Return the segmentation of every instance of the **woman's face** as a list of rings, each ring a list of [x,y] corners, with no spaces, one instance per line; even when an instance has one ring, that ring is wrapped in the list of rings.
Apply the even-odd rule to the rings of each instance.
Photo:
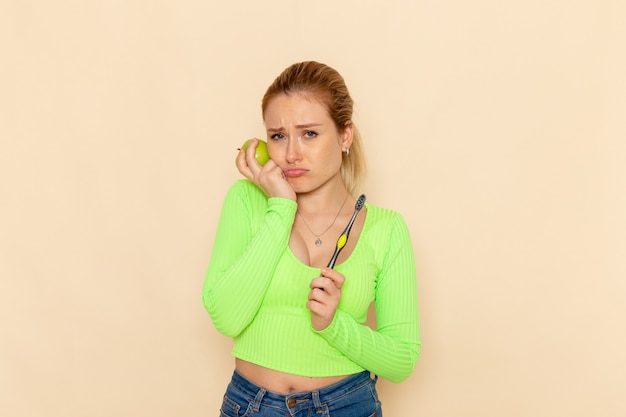
[[[339,173],[342,160],[342,151],[350,146],[352,141],[352,126],[348,125],[343,132],[339,132],[323,104],[317,100],[301,94],[277,95],[268,104],[265,111],[264,118],[267,133],[268,151],[271,158],[283,171],[285,177],[297,193],[307,193],[326,185],[337,185],[337,181],[342,181]]]

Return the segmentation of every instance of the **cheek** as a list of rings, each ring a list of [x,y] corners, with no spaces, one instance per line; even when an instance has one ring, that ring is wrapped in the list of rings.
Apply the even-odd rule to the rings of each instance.
[[[332,150],[334,151],[327,152],[323,155],[319,155],[320,159],[324,161],[324,169],[333,172],[333,173],[339,170],[342,163],[342,154],[336,150]]]
[[[268,153],[271,159],[276,160],[279,154],[280,153],[277,145],[276,142],[275,142],[268,138],[266,142],[267,142],[267,147]]]

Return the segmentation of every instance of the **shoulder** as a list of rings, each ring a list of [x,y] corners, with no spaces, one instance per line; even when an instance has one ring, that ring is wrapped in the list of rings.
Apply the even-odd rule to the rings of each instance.
[[[252,182],[246,179],[242,179],[234,182],[227,191],[222,206],[220,221],[228,224],[241,223],[242,219],[246,219],[246,222],[253,227],[261,222],[268,205],[268,200],[264,193]]]
[[[377,206],[366,204],[367,211],[366,224],[366,235],[375,240],[380,247],[390,248],[396,246],[396,244],[405,244],[410,241],[410,233],[408,225],[402,214],[394,210]]]
[[[368,221],[380,227],[392,227],[398,224],[405,224],[403,216],[398,212],[389,208],[385,208],[367,203],[365,206],[367,210]]]
[[[252,182],[246,179],[235,181],[230,187],[225,196],[221,212],[228,216],[246,216],[251,219],[258,217],[259,213],[263,213],[268,205],[267,198],[263,192]]]
[[[234,182],[229,189],[228,193],[239,195],[251,195],[260,194],[264,196],[263,192],[251,181],[247,179],[241,179]]]
[[[243,201],[246,205],[267,205],[267,197],[253,182],[247,179],[240,179],[233,183],[227,193],[227,199]]]
[[[382,270],[388,270],[396,265],[412,265],[414,256],[412,246],[411,234],[409,230],[408,225],[402,214],[394,210],[371,205],[366,205],[368,210],[366,219],[367,229],[365,236],[367,236],[373,247],[377,248],[377,252]]]

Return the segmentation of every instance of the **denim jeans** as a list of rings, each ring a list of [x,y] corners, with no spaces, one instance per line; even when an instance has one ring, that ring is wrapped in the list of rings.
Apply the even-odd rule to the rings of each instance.
[[[377,377],[371,378],[370,373],[366,371],[350,376],[338,382],[314,391],[292,393],[284,395],[268,391],[250,382],[235,370],[232,379],[227,388],[220,411],[220,417],[332,417],[382,417],[381,405],[376,389]]]

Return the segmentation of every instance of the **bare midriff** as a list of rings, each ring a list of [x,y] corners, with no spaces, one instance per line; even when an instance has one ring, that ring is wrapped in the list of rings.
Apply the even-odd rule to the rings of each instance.
[[[241,375],[256,385],[270,391],[281,394],[288,394],[296,392],[311,391],[330,385],[348,377],[348,375],[325,377],[309,377],[296,375],[285,373],[260,366],[240,359],[236,359],[236,369]]]

